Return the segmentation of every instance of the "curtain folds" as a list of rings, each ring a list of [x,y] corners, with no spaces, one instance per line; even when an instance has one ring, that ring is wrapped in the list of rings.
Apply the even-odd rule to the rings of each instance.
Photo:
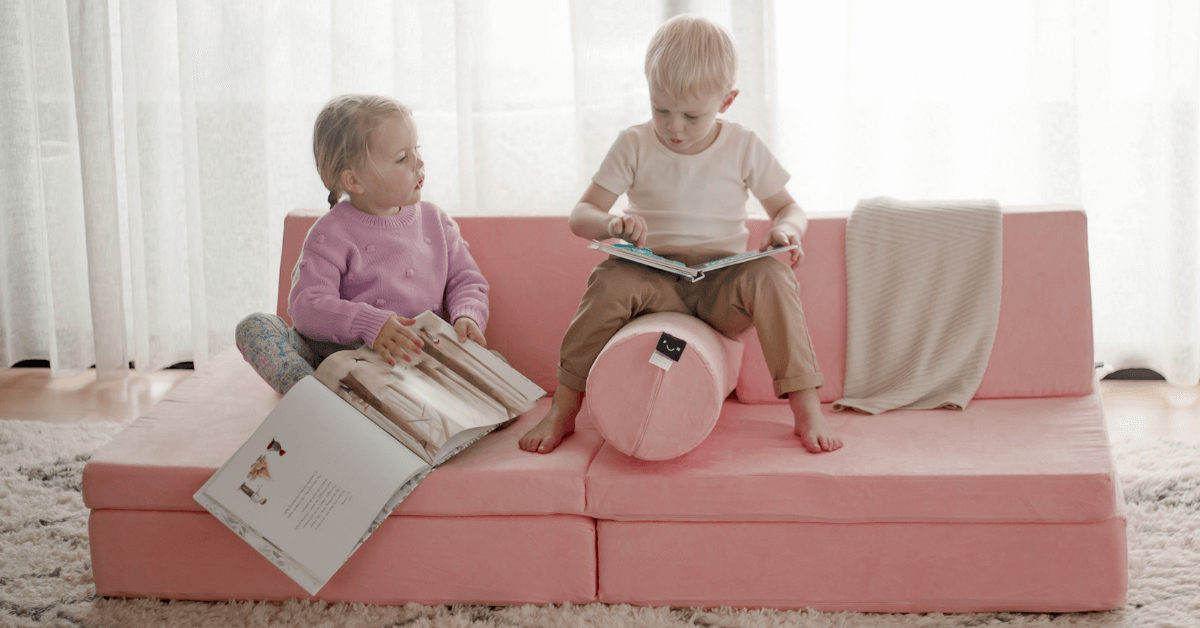
[[[740,97],[725,117],[755,128],[794,176],[788,188],[811,215],[848,212],[859,198],[883,195],[910,199],[995,198],[1005,205],[1080,204],[1088,210],[1096,356],[1110,367],[1152,367],[1179,384],[1196,384],[1200,377],[1200,16],[1195,0],[1018,0],[966,3],[955,0],[787,2],[768,0],[455,0],[389,0],[234,2],[215,0],[16,0],[0,4],[0,175],[6,183],[0,194],[0,368],[24,359],[48,359],[57,375],[95,366],[104,379],[190,360],[200,364],[232,344],[234,324],[248,312],[273,310],[283,216],[293,207],[323,207],[325,195],[312,163],[311,126],[319,107],[333,95],[349,92],[389,93],[414,109],[428,180],[424,196],[452,214],[567,214],[619,131],[649,115],[641,61],[647,41],[662,20],[678,12],[701,13],[729,27],[741,46]]]

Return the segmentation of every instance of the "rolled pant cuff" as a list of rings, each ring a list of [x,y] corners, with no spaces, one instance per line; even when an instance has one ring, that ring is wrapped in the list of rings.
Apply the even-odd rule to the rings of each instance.
[[[787,397],[788,393],[792,392],[821,387],[824,383],[824,379],[822,373],[812,373],[805,375],[782,379],[774,381],[774,391],[777,397],[782,399]]]
[[[566,387],[578,392],[586,392],[586,378],[582,378],[567,371],[560,365],[558,368],[558,379],[559,383]]]

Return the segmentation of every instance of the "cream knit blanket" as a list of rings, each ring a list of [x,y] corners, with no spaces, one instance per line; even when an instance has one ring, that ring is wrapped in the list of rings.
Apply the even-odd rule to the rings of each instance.
[[[996,201],[908,202],[883,197],[862,200],[854,210],[846,226],[847,338],[844,397],[833,404],[835,410],[853,409],[873,414],[893,409],[965,408],[980,384],[989,359],[999,319],[1002,276],[1002,212]]]

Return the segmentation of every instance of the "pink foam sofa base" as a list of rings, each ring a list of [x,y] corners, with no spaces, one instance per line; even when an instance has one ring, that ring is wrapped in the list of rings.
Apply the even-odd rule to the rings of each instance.
[[[595,599],[596,584],[594,519],[574,515],[539,516],[433,517],[392,517],[382,524],[315,598],[329,602],[352,601],[375,604],[402,604],[412,601],[424,604],[589,602]],[[213,517],[204,512],[97,510],[89,520],[96,590],[104,596],[146,596],[205,600],[309,598],[307,593]]]
[[[93,457],[84,471],[83,484],[86,505],[93,510],[108,509],[201,511],[192,496],[210,476],[250,435],[280,397],[262,382],[234,348],[217,355],[209,365],[185,380]],[[396,513],[424,516],[583,514],[585,507],[584,472],[603,441],[584,412],[576,435],[562,445],[555,456],[512,456],[518,438],[548,410],[549,398],[543,398],[536,407],[509,427],[490,436],[443,465],[422,482],[422,491],[415,491],[399,507]]]
[[[588,513],[596,518],[601,601],[652,605],[805,608],[878,612],[1085,611],[1109,608],[1123,604],[1126,587],[1125,517],[1108,450],[1100,396],[1095,390],[1087,396],[1046,399],[974,400],[964,412],[895,411],[875,416],[826,412],[837,432],[854,445],[832,456],[799,455],[788,407],[726,402],[718,425],[700,447],[675,459],[657,462],[632,461],[606,443],[588,470]]]
[[[1127,567],[1124,516],[1101,521],[1075,524],[890,523],[838,523],[727,522],[717,523],[599,521],[597,538],[600,574],[599,601],[654,606],[719,606],[873,612],[1064,612],[1108,609],[1124,605],[1127,583],[1124,577],[1098,578],[1096,574],[1123,574]]]
[[[1125,602],[1127,572],[1125,516],[1094,381],[1086,219],[1079,207],[1005,208],[1002,311],[996,341],[981,388],[965,411],[897,411],[875,416],[827,413],[846,445],[837,452],[813,455],[800,448],[787,406],[774,400],[756,333],[746,333],[734,398],[725,401],[710,434],[690,452],[662,461],[634,459],[604,441],[585,405],[574,434],[550,455],[523,453],[516,441],[546,413],[548,398],[508,428],[493,433],[430,474],[316,597],[330,601],[512,604],[604,601],[651,605],[777,607],[890,612],[1079,611],[1117,608]],[[193,501],[194,492],[260,423],[280,399],[231,348],[210,360],[93,456],[82,475],[96,585],[99,595],[202,599],[275,599],[304,596],[304,592]],[[547,392],[555,389],[559,344],[595,265],[605,257],[569,235],[565,217],[458,218],[461,230],[492,289],[487,343]],[[841,395],[846,335],[844,216],[813,218],[805,240],[806,260],[796,269],[809,330],[826,384],[819,393],[826,404]],[[286,219],[280,277],[283,300],[303,237],[320,212],[295,212]],[[753,221],[750,238],[755,242],[767,231],[767,221]],[[536,253],[513,243],[539,241]]]
[[[823,406],[831,426],[852,446],[829,456],[799,455],[789,406],[726,402],[716,428],[698,448],[673,460],[657,462],[633,461],[606,443],[592,460],[587,473],[587,514],[599,519],[621,521],[743,521],[979,523],[1058,524],[1104,521],[1119,508],[1099,391],[1086,396],[1044,399],[973,400],[965,411],[891,411],[878,416],[834,412]]]

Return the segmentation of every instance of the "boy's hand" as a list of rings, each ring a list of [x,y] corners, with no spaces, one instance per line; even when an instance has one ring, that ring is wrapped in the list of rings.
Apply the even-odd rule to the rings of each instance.
[[[608,223],[607,227],[608,235],[613,238],[620,238],[638,247],[643,247],[646,238],[647,228],[645,221],[641,216],[627,215],[613,217]]]
[[[789,225],[785,226],[777,226],[770,230],[762,240],[757,250],[764,251],[774,246],[795,244],[798,247],[789,251],[790,259],[790,266],[794,269],[803,258],[804,253],[800,243],[801,236],[794,227]]]
[[[483,334],[478,325],[473,319],[464,316],[458,318],[454,321],[453,326],[458,335],[459,342],[465,342],[468,337],[480,345],[486,348],[486,341]]]
[[[408,327],[416,323],[415,319],[406,318],[393,315],[386,321],[376,338],[372,348],[382,356],[390,365],[395,366],[397,357],[401,357],[408,362],[413,362],[412,354],[420,354],[423,343],[419,336]]]

